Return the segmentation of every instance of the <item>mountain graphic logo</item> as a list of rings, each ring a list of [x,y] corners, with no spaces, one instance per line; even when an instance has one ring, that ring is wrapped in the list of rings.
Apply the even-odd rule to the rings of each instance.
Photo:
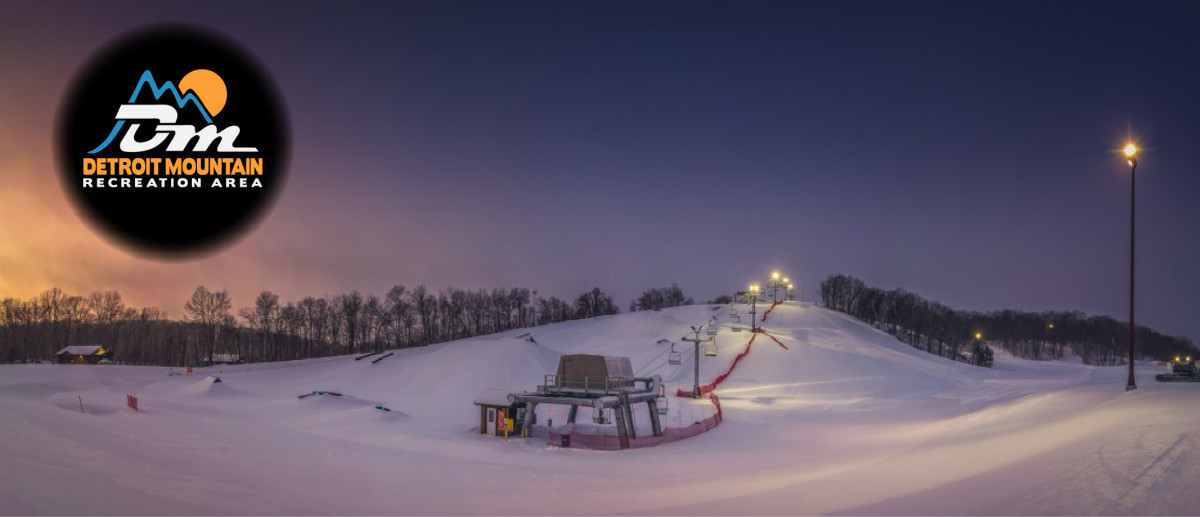
[[[56,125],[56,146],[60,184],[83,220],[113,244],[132,253],[154,259],[183,260],[220,251],[248,233],[268,213],[286,181],[290,141],[283,99],[273,80],[253,54],[229,37],[196,25],[166,24],[137,29],[118,37],[91,56],[65,90]]]
[[[166,81],[160,86],[156,83],[153,74],[148,70],[143,72],[129,99],[129,104],[135,104],[144,86],[151,92],[155,100],[160,100],[167,92],[171,93],[177,107],[182,108],[191,103],[207,123],[213,123],[212,116],[220,112],[226,102],[227,92],[224,82],[215,72],[199,69],[191,72],[180,81],[185,94],[181,95],[179,89],[172,82]],[[124,126],[125,120],[118,120],[103,143],[87,153],[94,154],[106,148]],[[200,100],[201,96],[205,97],[206,103]],[[199,88],[202,93],[198,93],[194,88]],[[208,106],[212,106],[211,115]]]

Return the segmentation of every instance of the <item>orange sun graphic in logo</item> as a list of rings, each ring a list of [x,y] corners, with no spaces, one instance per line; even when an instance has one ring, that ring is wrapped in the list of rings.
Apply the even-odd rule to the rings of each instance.
[[[185,95],[190,91],[194,92],[197,97],[211,116],[216,116],[225,106],[227,98],[227,91],[225,83],[219,75],[207,69],[197,69],[185,75],[177,86],[181,91],[181,95]]]

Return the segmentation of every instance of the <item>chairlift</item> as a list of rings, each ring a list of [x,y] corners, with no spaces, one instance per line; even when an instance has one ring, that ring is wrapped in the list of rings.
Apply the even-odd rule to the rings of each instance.
[[[674,344],[672,344],[671,350],[669,354],[669,365],[678,365],[682,364],[681,353],[674,350]]]
[[[709,326],[707,330],[707,334],[710,336],[715,336],[718,332],[720,327],[716,326]]]
[[[705,356],[714,357],[717,355],[717,348],[715,342],[711,340],[705,344],[704,352]]]
[[[668,413],[669,405],[669,400],[665,393],[665,386],[660,386],[660,394],[656,397],[656,401],[657,413],[660,415],[665,415]]]

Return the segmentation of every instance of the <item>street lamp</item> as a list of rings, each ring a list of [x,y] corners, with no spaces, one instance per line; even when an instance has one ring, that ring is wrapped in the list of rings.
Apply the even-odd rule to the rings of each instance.
[[[1045,332],[1044,341],[1044,346],[1050,346],[1052,355],[1057,356],[1057,349],[1051,341],[1050,336],[1051,332],[1055,327],[1053,322],[1048,322]]]
[[[780,275],[778,271],[774,271],[771,275],[771,283],[770,283],[772,290],[773,302],[777,302],[777,291],[779,284]]]
[[[769,285],[772,289],[773,302],[778,302],[777,292],[779,288],[784,287],[790,283],[790,280],[786,277],[780,279],[780,274],[777,270],[771,273],[771,281]]]
[[[1135,193],[1136,187],[1135,176],[1138,162],[1136,158],[1139,148],[1132,142],[1128,142],[1124,148],[1124,154],[1131,169],[1131,215],[1130,238],[1130,280],[1129,303],[1129,365],[1126,392],[1137,389],[1134,373],[1135,351],[1135,301],[1134,297],[1135,289],[1135,210],[1136,202]]]
[[[980,361],[980,356],[982,348],[981,345],[981,341],[983,337],[982,333],[978,331],[974,333],[974,342],[972,348],[972,363],[976,366],[981,366]],[[953,359],[957,361],[957,357]]]

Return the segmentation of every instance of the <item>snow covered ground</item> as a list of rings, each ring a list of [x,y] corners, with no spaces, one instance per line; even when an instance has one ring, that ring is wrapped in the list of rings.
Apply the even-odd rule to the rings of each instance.
[[[839,313],[791,302],[774,309],[764,327],[789,348],[761,339],[719,390],[726,420],[707,434],[652,448],[609,452],[559,449],[540,439],[502,439],[480,435],[474,397],[492,387],[533,389],[566,352],[630,356],[639,374],[660,374],[671,388],[691,386],[691,347],[682,347],[684,366],[670,366],[663,338],[678,342],[690,326],[729,314],[706,305],[604,317],[531,329],[537,344],[518,337],[524,330],[405,351],[374,365],[348,357],[210,369],[191,376],[169,376],[167,368],[38,365],[0,366],[0,514],[1196,514],[1200,514],[1200,384],[1153,382],[1157,367],[1139,364],[1139,391],[1123,392],[1125,369],[1083,366],[1077,359],[1035,363],[998,355],[995,369],[981,369],[925,354]],[[751,335],[726,322],[718,336],[719,356],[702,359],[702,383],[723,372]],[[668,425],[685,425],[712,406],[672,397]],[[353,397],[296,397],[317,389],[340,391]],[[137,393],[142,410],[136,413],[123,406],[127,393]],[[542,407],[541,420],[566,417]]]

